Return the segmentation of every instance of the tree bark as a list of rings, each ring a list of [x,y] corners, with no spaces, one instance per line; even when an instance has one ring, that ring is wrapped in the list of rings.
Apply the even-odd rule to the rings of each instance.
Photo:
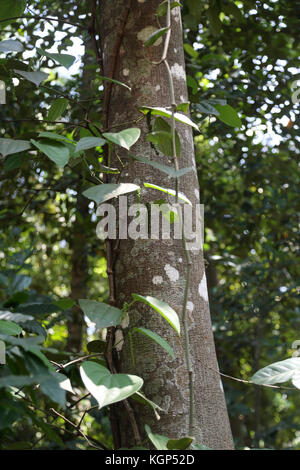
[[[170,95],[168,77],[164,64],[156,66],[150,63],[145,56],[154,61],[159,60],[162,52],[163,41],[145,51],[143,41],[158,27],[155,12],[161,0],[142,1],[138,0],[103,0],[100,7],[100,16],[103,51],[104,74],[126,83],[132,88],[131,93],[119,86],[114,85],[108,103],[108,128],[140,118],[137,106],[170,106]],[[161,417],[158,422],[151,409],[130,400],[141,436],[145,437],[144,425],[148,424],[154,432],[174,438],[182,437],[188,433],[189,394],[188,377],[185,361],[183,334],[179,337],[158,314],[143,304],[134,304],[129,313],[130,326],[141,326],[155,331],[169,342],[175,351],[175,361],[151,340],[137,333],[133,335],[134,366],[131,359],[130,346],[127,337],[119,354],[119,367],[122,372],[134,373],[144,379],[144,391],[146,396],[161,406],[165,411],[160,413]],[[195,424],[195,442],[202,443],[213,449],[232,449],[233,444],[222,385],[219,374],[209,310],[203,255],[202,251],[191,251],[192,269],[188,308],[188,326],[194,375]],[[120,240],[118,256],[115,266],[115,279],[117,302],[119,306],[131,300],[131,294],[151,295],[169,303],[180,316],[182,308],[186,275],[185,254],[181,240],[138,240]],[[177,6],[172,11],[172,31],[168,59],[173,76],[177,103],[188,101],[185,70],[180,10]],[[199,203],[199,188],[193,148],[193,135],[190,127],[176,123],[182,145],[180,168],[193,167],[193,171],[180,178],[180,189],[194,204]],[[164,187],[174,187],[174,181],[150,166],[135,163],[129,165],[122,173],[121,181],[135,183],[142,187],[144,182],[151,182]],[[156,154],[145,138],[149,130],[144,119],[139,125],[142,132],[141,138],[130,150],[136,155],[150,158],[164,164],[169,164],[165,157]],[[121,446],[129,447],[134,444],[128,412],[124,406],[118,405],[117,409]],[[141,203],[153,201],[161,198],[162,194],[156,191],[141,190]],[[123,161],[129,161],[126,154],[118,151]],[[130,202],[136,202],[136,197],[133,193],[128,198]],[[137,126],[128,124],[111,131]]]

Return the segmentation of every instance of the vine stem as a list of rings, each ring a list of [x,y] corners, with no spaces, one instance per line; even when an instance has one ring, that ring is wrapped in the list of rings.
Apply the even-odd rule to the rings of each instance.
[[[194,418],[194,385],[193,381],[194,377],[190,353],[190,346],[187,321],[187,305],[190,286],[191,268],[192,263],[189,251],[187,248],[185,233],[181,210],[178,200],[179,188],[179,179],[176,175],[175,182],[175,202],[178,212],[179,223],[182,230],[182,236],[187,268],[182,311],[182,319],[184,332],[185,348],[185,357],[189,380],[189,433],[192,437],[195,431]],[[172,113],[171,122],[172,144],[172,150],[174,161],[174,165],[177,172],[179,170],[179,166],[176,145],[176,132],[175,113],[177,105],[176,104],[173,79],[170,67],[167,59],[167,55],[171,33],[171,7],[170,0],[168,0],[167,11],[167,26],[169,29],[167,33],[161,62],[163,62],[166,68],[168,76]]]

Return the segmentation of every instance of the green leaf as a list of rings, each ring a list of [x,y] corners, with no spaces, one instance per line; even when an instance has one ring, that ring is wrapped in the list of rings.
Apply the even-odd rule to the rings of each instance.
[[[218,116],[220,115],[219,111],[206,100],[204,100],[196,104],[197,111],[198,111],[201,113],[208,114],[212,114]]]
[[[186,78],[187,82],[187,86],[192,89],[192,94],[195,95],[197,93],[198,89],[198,85],[197,81],[191,76],[189,75],[188,74]]]
[[[23,47],[22,43],[16,40],[5,40],[0,42],[0,52],[21,52],[23,51]]]
[[[218,37],[221,31],[222,27],[222,23],[219,17],[219,13],[220,13],[216,8],[212,7],[211,7],[206,11],[209,21],[209,26],[211,30],[213,35],[216,37]]]
[[[143,386],[143,380],[139,377],[133,375],[121,374],[111,374],[108,369],[97,363],[92,361],[86,361],[80,368],[80,372],[82,380],[87,389],[97,401],[100,408],[123,400],[137,392]]]
[[[23,160],[23,156],[19,154],[15,154],[7,157],[4,162],[3,167],[6,172],[8,172],[18,168],[22,165]]]
[[[159,29],[151,34],[144,42],[144,46],[147,47],[154,45],[155,45],[156,41],[167,32],[170,28],[171,27],[166,27]]]
[[[193,437],[187,437],[189,436],[178,439],[170,439],[167,444],[167,448],[170,450],[184,450],[189,448],[192,443],[194,439]]]
[[[14,72],[20,75],[24,78],[33,83],[37,86],[41,85],[39,84],[41,83],[48,78],[48,74],[43,72],[38,71],[32,72],[28,72],[21,70],[14,70]]]
[[[48,112],[47,119],[47,120],[52,121],[54,121],[63,114],[67,107],[69,102],[68,99],[64,98],[57,98],[51,105],[51,106]]]
[[[11,386],[14,387],[20,388],[25,386],[29,386],[37,383],[36,379],[27,375],[11,375],[0,378],[0,388],[6,388]]]
[[[75,57],[71,55],[67,54],[65,54],[51,53],[40,48],[37,48],[38,53],[42,56],[44,56],[58,63],[66,68],[70,68],[74,62],[75,61]]]
[[[87,348],[90,353],[104,353],[106,349],[106,343],[103,341],[99,340],[96,340],[92,341],[87,344]]]
[[[186,43],[184,45],[184,49],[186,53],[190,55],[191,57],[196,59],[197,57],[198,59],[199,54],[198,52],[194,50],[194,49],[190,44]]]
[[[12,282],[12,286],[11,287],[13,291],[17,291],[18,292],[22,291],[26,289],[31,285],[32,279],[30,276],[28,276],[20,274],[15,276]]]
[[[155,185],[151,183],[144,183],[144,186],[148,188],[155,189],[168,194],[174,197],[176,197],[176,191],[172,189],[165,188]],[[183,193],[179,192],[178,195],[178,199],[190,205],[192,205],[191,201],[189,201],[189,200]]]
[[[140,301],[149,306],[155,310],[174,328],[176,332],[180,335],[180,322],[177,313],[165,302],[153,297],[149,296],[144,296],[137,294],[132,294],[133,299],[136,301]]]
[[[178,111],[183,111],[181,112],[187,113],[189,109],[190,102],[181,102],[183,103],[179,103],[176,107],[177,112]]]
[[[169,110],[165,108],[157,107],[141,106],[137,108],[140,109],[138,110],[144,114],[148,114],[150,111],[152,115],[164,116],[162,117],[172,118],[172,112]],[[199,129],[197,125],[187,116],[180,113],[175,113],[174,117],[177,121],[185,124],[190,126],[194,128],[199,132]]]
[[[5,320],[0,320],[0,332],[1,334],[14,335],[18,335],[22,332],[22,328],[17,324],[11,321]]]
[[[73,141],[64,135],[59,134],[52,132],[45,131],[38,134],[39,139],[40,138],[47,138],[52,140],[56,140],[64,142],[72,143]]]
[[[65,389],[61,386],[61,382],[64,382],[65,378],[54,372],[49,372],[49,375],[37,376],[36,379],[40,385],[40,387],[44,394],[48,396],[51,400],[65,408],[66,398],[66,393]]]
[[[24,315],[20,313],[13,313],[9,311],[2,311],[4,310],[0,311],[0,317],[1,321],[3,319],[11,321],[18,323],[26,322],[27,321],[35,319],[32,316],[28,315]]]
[[[60,167],[64,167],[67,163],[69,159],[70,153],[69,148],[62,143],[53,140],[47,139],[43,139],[39,141],[34,141],[36,140],[31,139],[31,143],[43,153]]]
[[[159,16],[165,16],[167,12],[167,8],[168,0],[165,0],[159,5],[156,11],[156,15]],[[171,3],[170,8],[171,10],[177,6],[182,7],[182,6],[178,1],[177,3],[176,1]]]
[[[138,332],[147,336],[157,343],[168,352],[173,359],[175,359],[175,355],[173,350],[172,348],[161,336],[154,332],[150,330],[145,328],[138,327],[133,330],[134,331]]]
[[[296,372],[295,373],[292,378],[292,383],[296,388],[300,389],[300,370]]]
[[[148,436],[148,437],[153,444],[156,449],[159,450],[168,450],[167,444],[169,440],[168,437],[157,434],[152,433],[152,432],[149,426],[147,425],[145,425],[145,429]]]
[[[232,127],[236,127],[240,128],[242,126],[242,122],[237,113],[231,106],[227,104],[222,106],[222,105],[215,104],[214,107],[219,113],[218,118],[219,119],[226,124]]]
[[[131,396],[131,399],[133,399],[139,403],[145,405],[150,406],[153,410],[157,419],[158,419],[159,421],[160,417],[158,413],[157,410],[162,411],[164,411],[161,407],[152,401],[147,398],[142,392],[136,392],[135,394]]]
[[[285,382],[293,378],[293,376],[300,373],[300,357],[294,357],[278,362],[274,363],[263,368],[256,372],[251,379],[251,382],[258,384],[266,384],[271,385],[279,383]]]
[[[147,141],[151,142],[156,145],[159,150],[166,156],[173,156],[172,138],[171,134],[165,131],[154,131],[156,132],[152,132],[147,135]],[[180,158],[180,146],[179,149],[176,149],[176,156]]]
[[[142,163],[149,165],[167,174],[169,177],[174,178],[178,178],[191,171],[193,171],[192,167],[187,168],[183,168],[177,171],[174,167],[170,166],[163,165],[155,161],[150,160],[147,158],[140,157],[138,156],[130,155],[130,157],[139,162]]]
[[[46,330],[42,327],[40,323],[35,320],[27,320],[29,321],[21,322],[20,321],[20,326],[26,331],[32,333],[43,336],[46,341],[47,335],[47,334]]]
[[[69,298],[62,298],[64,299],[59,299],[59,300],[54,302],[55,305],[59,307],[59,309],[64,310],[70,309],[71,308],[75,305],[75,301],[73,299]]]
[[[129,150],[132,145],[134,145],[139,138],[141,132],[139,128],[129,128],[116,133],[103,133],[103,137],[111,142],[120,146],[128,150]]]
[[[6,346],[4,341],[2,340],[0,340],[0,365],[6,364]]]
[[[109,183],[107,184],[103,184],[94,186],[84,191],[82,194],[89,199],[94,200],[97,204],[101,204],[106,201],[118,196],[135,191],[141,188],[137,185],[129,183],[123,183],[117,184]]]
[[[231,15],[235,18],[235,20],[241,23],[244,21],[244,16],[243,18],[242,10],[235,5],[235,3],[233,1],[228,4],[222,4],[222,8],[226,14]]]
[[[26,0],[17,0],[19,1],[11,0],[1,0],[0,13],[0,25],[1,29],[8,24],[16,20],[9,20],[9,18],[13,18],[21,16],[25,9],[26,5]],[[8,20],[4,22],[3,20]]]
[[[212,449],[202,444],[192,444],[191,449],[194,450],[212,450]]]
[[[126,88],[130,91],[131,91],[131,88],[127,85],[124,83],[114,79],[107,77],[99,75],[97,75],[97,79],[98,78],[102,80],[108,81],[118,85],[122,86]]]
[[[0,152],[4,157],[8,155],[13,154],[25,151],[31,148],[30,143],[29,141],[21,140],[17,140],[4,138],[0,138]]]
[[[78,152],[92,148],[97,147],[101,147],[106,144],[106,141],[103,139],[99,137],[84,137],[80,139],[76,146],[76,152]]]
[[[147,135],[147,140],[154,143],[163,154],[167,156],[173,156],[172,134],[171,127],[164,119],[159,117],[155,119],[154,126],[154,132]],[[177,157],[180,157],[181,151],[181,145],[179,136],[176,130],[175,135],[176,153]]]
[[[84,299],[80,299],[79,304],[84,313],[89,319],[92,322],[96,323],[97,328],[106,328],[112,326],[120,325],[123,312],[119,309],[104,303],[91,300]]]

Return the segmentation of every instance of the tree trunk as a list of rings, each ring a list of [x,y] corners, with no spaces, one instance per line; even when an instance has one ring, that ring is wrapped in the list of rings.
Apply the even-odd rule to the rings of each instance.
[[[100,9],[100,16],[103,50],[104,74],[127,83],[132,89],[131,93],[122,87],[114,85],[108,104],[108,128],[140,118],[137,106],[170,106],[170,94],[168,78],[164,64],[153,66],[145,56],[154,61],[160,59],[163,42],[146,50],[142,42],[158,27],[155,12],[161,0],[142,1],[114,0],[103,0]],[[161,406],[165,411],[160,413],[162,418],[157,421],[151,409],[130,400],[142,439],[145,435],[144,427],[147,423],[154,432],[174,438],[181,437],[188,434],[189,394],[189,384],[184,352],[184,336],[179,337],[158,314],[139,302],[131,308],[129,314],[131,326],[141,326],[155,331],[169,342],[175,351],[174,361],[156,343],[137,333],[133,335],[133,346],[135,365],[132,364],[129,342],[126,338],[119,357],[119,367],[122,372],[134,373],[144,379],[144,391],[146,396]],[[203,255],[202,251],[191,251],[192,269],[188,308],[188,326],[194,378],[195,422],[195,442],[202,443],[214,449],[231,449],[233,444],[221,380],[219,375],[209,310]],[[185,254],[181,240],[139,240],[121,240],[115,267],[115,277],[117,304],[121,306],[124,301],[130,302],[132,293],[154,296],[170,304],[180,317],[183,303],[186,274]],[[177,6],[172,11],[172,31],[168,59],[173,76],[176,102],[188,102],[183,48],[180,10]],[[194,204],[199,203],[199,189],[194,156],[192,131],[190,127],[176,123],[182,145],[180,168],[193,167],[193,171],[180,178],[180,189]],[[174,181],[167,178],[165,174],[147,165],[135,163],[129,165],[122,173],[121,181],[135,183],[142,187],[144,182],[151,182],[164,187],[174,187]],[[149,130],[144,119],[139,125],[142,132],[141,137],[131,150],[135,154],[168,164],[167,158],[156,154],[145,138]],[[126,407],[119,405],[117,409],[121,446],[131,446],[134,442]],[[152,190],[141,190],[141,203],[161,199],[162,193]],[[126,124],[113,131],[136,126],[136,124]],[[118,152],[123,161],[129,161],[126,153]],[[129,201],[136,202],[136,196],[130,194]]]

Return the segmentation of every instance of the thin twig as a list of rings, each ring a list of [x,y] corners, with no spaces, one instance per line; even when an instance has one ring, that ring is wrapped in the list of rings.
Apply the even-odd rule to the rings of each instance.
[[[295,387],[289,387],[281,386],[266,384],[257,384],[251,381],[238,378],[225,374],[211,367],[208,368],[210,369],[219,374],[219,375],[232,380],[243,383],[248,384],[276,389],[287,390],[297,391],[300,390]]]

